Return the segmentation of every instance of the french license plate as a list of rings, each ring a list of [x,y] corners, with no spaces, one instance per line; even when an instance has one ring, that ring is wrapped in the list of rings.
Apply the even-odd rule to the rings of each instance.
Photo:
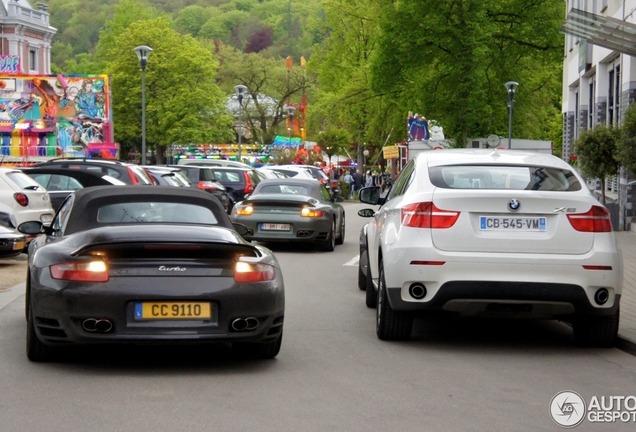
[[[284,231],[288,231],[291,229],[291,225],[289,224],[266,223],[262,223],[260,227],[261,230],[265,230]]]
[[[209,319],[212,317],[211,304],[208,302],[137,302],[134,306],[134,317],[141,320],[148,319],[152,320],[155,319],[161,320],[168,319]]]
[[[547,230],[547,219],[544,217],[522,217],[516,218],[480,216],[480,230],[500,230],[523,231],[534,231],[543,232]]]

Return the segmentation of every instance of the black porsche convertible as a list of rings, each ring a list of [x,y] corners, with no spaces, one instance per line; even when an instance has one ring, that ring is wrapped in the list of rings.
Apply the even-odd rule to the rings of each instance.
[[[240,234],[243,227],[232,224],[220,203],[205,192],[183,188],[177,195],[172,187],[116,186],[100,186],[76,191],[64,201],[49,228],[36,220],[19,225],[20,232],[39,235],[30,245],[26,286],[27,356],[32,361],[52,360],[68,344],[230,342],[234,350],[245,356],[256,358],[274,358],[279,352],[282,340],[284,311],[284,283],[279,263],[269,249],[245,241]]]

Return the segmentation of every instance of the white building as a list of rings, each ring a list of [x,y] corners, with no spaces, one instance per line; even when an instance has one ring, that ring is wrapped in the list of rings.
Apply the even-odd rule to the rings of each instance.
[[[31,74],[51,74],[51,42],[57,30],[49,25],[48,5],[44,3],[37,3],[37,9],[33,8],[27,0],[0,0],[0,73]]]
[[[572,153],[574,141],[582,131],[600,124],[619,125],[626,107],[636,98],[636,0],[566,0],[566,19],[561,31],[565,34],[565,46],[563,70],[563,158],[567,161]],[[624,174],[608,182],[607,193],[616,197],[617,203],[612,210],[614,229],[628,229],[635,216],[631,186]]]

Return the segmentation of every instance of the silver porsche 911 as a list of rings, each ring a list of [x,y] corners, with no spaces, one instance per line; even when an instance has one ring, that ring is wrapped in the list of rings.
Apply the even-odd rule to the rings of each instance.
[[[230,342],[235,350],[249,357],[274,358],[281,348],[284,312],[284,285],[280,267],[274,255],[265,247],[248,243],[240,236],[241,226],[234,227],[218,200],[199,190],[181,190],[177,195],[172,187],[122,186],[101,186],[75,191],[61,206],[49,228],[38,221],[22,223],[19,227],[20,232],[39,235],[30,246],[26,286],[27,354],[31,361],[47,361],[55,357],[68,344]]]

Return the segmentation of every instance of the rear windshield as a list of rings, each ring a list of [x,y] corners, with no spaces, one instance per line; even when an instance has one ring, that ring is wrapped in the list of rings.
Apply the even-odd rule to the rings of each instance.
[[[110,224],[119,223],[190,223],[195,224],[218,225],[218,221],[210,209],[196,205],[180,203],[154,202],[130,202],[105,205],[98,209],[97,218],[98,223]]]
[[[450,166],[441,166],[429,167],[430,180],[436,187],[452,189],[497,189],[520,190],[560,191],[576,191],[581,190],[582,186],[571,170],[550,167],[532,166],[478,165],[454,165]]]

